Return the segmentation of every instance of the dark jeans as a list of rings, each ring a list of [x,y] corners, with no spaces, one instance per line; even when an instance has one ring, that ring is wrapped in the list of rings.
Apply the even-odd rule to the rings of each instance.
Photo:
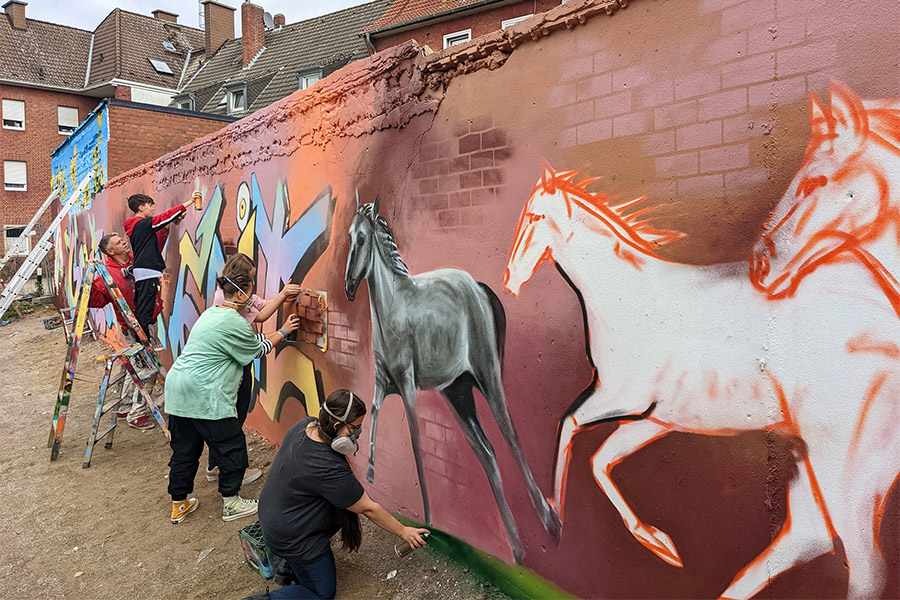
[[[196,419],[169,415],[169,429],[172,437],[171,441],[172,457],[169,462],[170,471],[168,489],[173,501],[182,501],[193,491],[194,479],[196,475],[205,442],[220,468],[218,488],[223,497],[236,496],[239,490],[246,470],[249,465],[246,441],[241,426],[236,418],[213,420]]]
[[[135,282],[134,293],[135,310],[134,311],[135,317],[149,339],[150,338],[149,325],[154,322],[154,314],[158,289],[158,279],[154,278]]]
[[[253,380],[251,366],[252,368],[252,362],[244,367],[242,378],[237,394],[236,409],[239,424],[242,428],[249,411],[252,398]],[[217,466],[212,452],[210,451],[208,459],[208,469],[211,470]]]
[[[317,561],[310,563],[301,563],[289,562],[299,582],[297,585],[287,586],[270,592],[270,599],[275,600],[282,600],[301,599],[306,600],[333,599],[336,593],[336,570],[334,557],[330,546],[325,555]]]

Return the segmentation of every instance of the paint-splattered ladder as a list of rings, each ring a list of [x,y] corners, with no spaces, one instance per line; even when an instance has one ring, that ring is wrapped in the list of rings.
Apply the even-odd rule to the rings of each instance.
[[[165,428],[160,412],[144,386],[145,382],[154,382],[159,372],[145,346],[137,344],[127,347],[107,357],[104,375],[101,381],[99,394],[90,435],[88,439],[83,468],[90,468],[93,448],[96,442],[109,435],[105,448],[112,448],[114,433],[117,424],[117,409],[124,398],[117,392],[111,400],[106,399],[108,390],[127,377],[131,378],[135,385],[135,391],[143,397],[156,419]],[[111,377],[112,368],[117,361],[124,367],[119,374]],[[113,411],[109,423],[101,430],[100,423],[103,416]]]
[[[98,260],[91,260],[83,276],[75,318],[75,327],[69,338],[66,357],[55,408],[51,423],[48,445],[51,449],[51,461],[57,461],[64,429],[66,416],[76,372],[76,365],[88,312],[88,302],[95,274],[99,275],[116,304],[116,308],[124,317],[141,342],[138,348],[142,349],[128,355],[128,359],[119,358],[132,379],[136,379],[137,386],[166,437],[171,438],[165,422],[160,412],[144,389],[133,362],[141,354],[154,369],[152,377],[157,377],[161,368],[161,363],[148,338],[137,322],[131,309],[127,304],[118,287],[103,263]],[[104,384],[109,385],[108,376],[103,377],[99,401],[101,415],[95,415],[95,427],[106,410],[102,410],[106,392],[103,388]],[[95,442],[103,436],[94,436],[96,432],[91,432]],[[85,467],[89,466],[89,457],[87,457]]]

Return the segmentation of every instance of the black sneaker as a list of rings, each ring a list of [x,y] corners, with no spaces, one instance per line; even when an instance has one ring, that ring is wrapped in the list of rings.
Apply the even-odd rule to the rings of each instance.
[[[275,583],[282,587],[294,585],[300,583],[287,560],[282,560],[278,565],[273,579]]]

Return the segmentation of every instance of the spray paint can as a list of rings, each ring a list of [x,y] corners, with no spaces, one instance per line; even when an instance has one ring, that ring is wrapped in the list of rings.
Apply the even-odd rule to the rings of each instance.
[[[395,544],[394,548],[395,552],[398,557],[403,557],[409,554],[415,550],[408,542],[404,541],[399,543]],[[426,532],[426,533],[419,534],[420,538],[424,540],[427,543],[428,538],[430,534]]]
[[[195,191],[192,196],[194,203],[194,209],[197,211],[203,210],[202,209],[203,200],[201,192]]]

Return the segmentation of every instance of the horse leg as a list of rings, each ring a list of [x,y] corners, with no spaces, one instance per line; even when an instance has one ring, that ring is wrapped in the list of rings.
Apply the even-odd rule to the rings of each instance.
[[[812,470],[807,457],[798,464],[798,473],[789,484],[787,494],[787,514],[783,528],[773,542],[735,577],[731,584],[722,594],[722,598],[751,598],[767,586],[775,577],[796,565],[802,564],[834,549],[832,531],[814,493],[811,477]]]
[[[861,505],[851,514],[836,516],[836,525],[844,547],[849,574],[847,598],[875,598],[880,597],[885,582],[886,564],[875,537],[876,528],[871,525],[877,521],[875,509],[883,509],[880,503],[870,497],[865,506]],[[842,528],[840,521],[846,521]]]
[[[667,534],[652,526],[644,524],[635,514],[611,478],[611,470],[623,460],[648,444],[666,435],[672,428],[650,418],[638,421],[621,423],[617,429],[607,438],[592,458],[593,473],[596,481],[616,508],[628,529],[638,541],[667,563],[681,568],[683,564],[672,540]]]
[[[522,450],[518,435],[508,410],[506,399],[499,373],[499,364],[496,370],[484,381],[478,381],[480,389],[482,390],[503,435],[524,478],[532,504],[539,516],[545,529],[555,544],[559,546],[562,524],[560,518],[551,507],[536,482]],[[471,395],[471,387],[467,393]]]
[[[384,400],[386,387],[385,382],[385,376],[381,370],[376,367],[375,382],[371,411],[371,422],[368,465],[366,480],[370,483],[374,482],[375,443],[379,412]]]
[[[648,412],[654,403],[644,400],[629,407],[614,406],[610,407],[605,406],[603,394],[597,379],[583,391],[560,420],[558,428],[558,440],[555,461],[553,489],[555,495],[550,501],[561,519],[563,518],[567,477],[573,442],[575,435],[604,421],[617,420],[628,417],[637,417]]]
[[[417,397],[413,376],[408,376],[400,385],[400,392],[404,405],[411,437],[412,448],[414,455],[422,498],[425,523],[431,525],[431,517],[422,449],[421,448],[421,440],[418,422],[416,405]]]
[[[472,448],[485,471],[502,519],[516,563],[521,564],[525,551],[503,489],[502,479],[494,450],[478,419],[471,384],[464,380],[458,380],[442,392],[450,403],[457,421],[462,429],[466,439]]]

